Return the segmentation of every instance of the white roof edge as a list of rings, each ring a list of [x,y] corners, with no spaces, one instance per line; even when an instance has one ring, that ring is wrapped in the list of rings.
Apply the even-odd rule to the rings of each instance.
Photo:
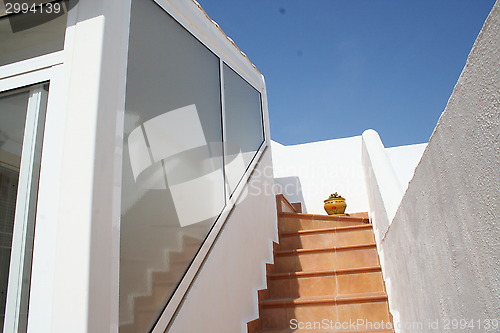
[[[260,74],[260,72],[256,66],[257,65],[253,64],[246,54],[237,46],[233,39],[228,36],[222,29],[219,24],[210,17],[203,8],[199,2],[195,0],[191,0],[202,12],[205,17],[218,29],[221,33],[236,49],[244,58],[246,58],[250,65]]]

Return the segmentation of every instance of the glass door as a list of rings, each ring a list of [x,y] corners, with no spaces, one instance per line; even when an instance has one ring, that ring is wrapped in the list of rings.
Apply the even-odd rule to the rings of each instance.
[[[22,88],[0,93],[0,331],[7,332],[25,332],[27,327],[29,292],[31,277],[31,266],[39,172],[40,168],[41,146],[45,113],[47,101],[48,84],[41,84],[33,86]]]

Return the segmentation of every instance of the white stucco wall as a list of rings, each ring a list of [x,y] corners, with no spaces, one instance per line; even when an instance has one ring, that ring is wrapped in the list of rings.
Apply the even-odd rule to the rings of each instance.
[[[362,136],[345,138],[288,146],[273,141],[272,145],[275,177],[275,190],[285,195],[290,202],[302,202],[304,212],[316,214],[325,214],[323,207],[323,202],[332,192],[338,192],[346,198],[348,204],[346,212],[354,212],[369,211],[369,206],[366,189],[366,181],[363,176],[362,157]],[[427,144],[419,144],[385,148],[381,142],[375,154],[390,164],[390,171],[391,177],[396,177],[397,181],[401,186],[401,190],[397,194],[399,200],[395,203],[394,212],[409,182]]]
[[[385,148],[385,151],[391,163],[402,188],[403,192],[406,190],[410,181],[413,176],[415,168],[420,160],[427,144],[428,143],[422,143],[420,144],[416,144],[404,146],[399,146],[395,147]]]
[[[475,320],[465,332],[498,332],[498,328],[487,328],[485,320],[498,318],[500,306],[500,250],[499,201],[498,195],[500,159],[498,154],[500,126],[498,104],[500,97],[500,7],[497,1],[474,45],[448,104],[440,119],[385,237],[378,245],[381,255],[384,275],[389,296],[389,302],[395,321],[404,323],[419,322],[425,324],[439,320],[437,332],[445,331],[446,320]],[[416,330],[402,327],[399,332],[415,332]]]
[[[168,331],[170,333],[202,332],[207,333],[246,333],[246,323],[258,317],[257,290],[264,289],[266,285],[265,274],[265,262],[272,262],[272,243],[277,240],[276,204],[274,194],[266,190],[273,182],[271,164],[271,154],[268,148],[250,180],[248,193],[243,192],[242,196],[226,223],[187,295],[185,300]]]
[[[347,207],[346,212],[363,212],[369,210],[361,164],[361,136],[354,137],[346,138],[289,146],[285,146],[276,142],[272,142],[274,170],[277,190],[282,189],[282,193],[292,202],[302,202],[304,212],[315,214],[326,214],[323,207],[324,201],[332,193],[337,192],[346,198]],[[285,184],[300,184],[301,188],[296,190],[292,187]]]
[[[384,237],[396,212],[404,193],[392,164],[386,152],[386,150],[377,132],[371,129],[362,132],[361,156],[369,206],[368,214],[373,225],[376,240],[378,244]]]

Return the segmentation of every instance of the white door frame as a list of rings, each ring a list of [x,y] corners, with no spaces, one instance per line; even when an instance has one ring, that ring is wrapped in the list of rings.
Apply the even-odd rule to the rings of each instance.
[[[27,312],[29,295],[29,284],[26,279],[30,280],[32,252],[29,250],[33,247],[32,240],[34,233],[36,202],[38,187],[38,177],[40,166],[41,148],[48,92],[45,88],[45,83],[29,87],[29,94],[23,140],[15,213],[7,294],[4,332],[16,332],[28,322],[22,320],[22,314]]]

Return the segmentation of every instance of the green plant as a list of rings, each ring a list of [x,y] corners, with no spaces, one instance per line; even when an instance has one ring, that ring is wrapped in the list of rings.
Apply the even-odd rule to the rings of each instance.
[[[329,199],[340,198],[341,198],[343,197],[336,192],[332,194],[330,194]]]

